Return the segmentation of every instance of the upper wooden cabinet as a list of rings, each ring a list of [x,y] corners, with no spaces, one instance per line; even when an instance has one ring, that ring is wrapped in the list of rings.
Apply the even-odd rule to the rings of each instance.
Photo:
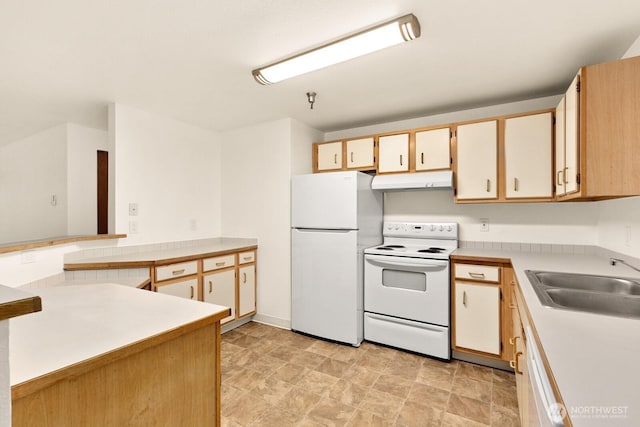
[[[552,198],[553,194],[552,178],[553,116],[551,112],[510,118],[504,120],[505,195],[507,199],[534,198]]]
[[[451,131],[449,127],[415,132],[415,171],[443,170],[450,169],[451,165],[450,143],[451,135]]]
[[[375,168],[375,146],[373,137],[367,137],[369,138],[364,138],[346,141],[346,152],[347,156],[346,160],[347,164],[347,169],[360,169],[364,168],[371,169]]]
[[[378,140],[378,148],[379,156],[377,170],[378,173],[398,172],[407,172],[410,170],[409,165],[409,154],[410,150],[409,137],[409,133],[401,133],[403,134],[380,136]]]
[[[497,167],[498,145],[497,120],[473,123],[457,126],[456,170],[457,200],[477,200],[496,199],[498,194],[497,189],[497,177],[498,171]]]
[[[374,137],[368,137],[349,140],[337,141],[313,144],[313,168],[314,172],[324,172],[342,170],[375,170],[376,166],[375,157],[375,142]]]
[[[314,171],[324,171],[341,170],[343,167],[342,153],[343,154],[343,142],[331,142],[329,143],[322,143],[314,144],[315,149],[314,152]]]
[[[579,160],[579,143],[578,134],[579,112],[579,74],[574,79],[563,97],[556,108],[555,147],[555,169],[554,182],[556,194],[559,197],[576,193],[579,189],[579,180],[578,171],[580,167]]]
[[[579,76],[565,96],[565,173],[561,178],[568,181],[563,192],[559,192],[559,200],[581,198],[591,200],[640,195],[640,102],[638,102],[640,89],[640,56],[626,59],[583,67],[580,71]],[[575,174],[571,170],[572,158],[576,152],[578,167]],[[577,150],[573,150],[572,144],[574,138],[578,141]],[[575,175],[575,191],[571,187]],[[573,119],[574,115],[578,118],[574,125]],[[576,100],[574,108],[572,99]]]

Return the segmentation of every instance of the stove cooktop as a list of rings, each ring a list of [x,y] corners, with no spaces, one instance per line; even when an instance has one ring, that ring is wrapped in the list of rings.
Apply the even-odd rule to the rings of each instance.
[[[407,257],[439,259],[448,259],[450,255],[457,247],[457,223],[409,223],[385,222],[383,226],[384,240],[382,244],[365,250],[365,254],[372,254]]]

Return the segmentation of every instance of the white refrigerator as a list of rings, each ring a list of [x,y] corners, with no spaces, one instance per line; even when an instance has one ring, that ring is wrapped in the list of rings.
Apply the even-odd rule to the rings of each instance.
[[[292,330],[356,346],[359,346],[363,339],[363,249],[382,242],[383,197],[381,192],[371,190],[371,176],[354,171],[292,176],[291,185],[291,213],[292,227],[291,234]]]

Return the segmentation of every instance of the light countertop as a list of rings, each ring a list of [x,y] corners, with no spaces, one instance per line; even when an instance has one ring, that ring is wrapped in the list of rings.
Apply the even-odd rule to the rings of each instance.
[[[227,315],[228,308],[216,305],[189,300],[109,283],[72,286],[59,286],[32,290],[42,299],[42,311],[10,320],[10,381],[12,386],[49,374],[56,371],[194,322],[209,318],[212,322]]]
[[[75,269],[87,265],[100,265],[111,266],[115,265],[150,266],[157,263],[176,262],[186,261],[193,258],[207,256],[215,256],[222,253],[242,250],[256,247],[258,243],[257,239],[235,238],[219,238],[217,239],[208,239],[206,243],[185,247],[154,250],[141,250],[137,252],[90,258],[85,258],[65,263],[65,269]]]
[[[640,320],[579,312],[545,307],[540,302],[524,270],[539,270],[636,278],[640,278],[640,274],[621,264],[610,266],[608,258],[594,255],[569,255],[561,254],[495,251],[479,249],[457,249],[453,256],[510,259],[528,309],[561,394],[574,426],[640,426],[640,370],[637,363],[640,352]],[[614,408],[626,408],[621,416],[613,418],[594,415],[594,410],[608,410]]]

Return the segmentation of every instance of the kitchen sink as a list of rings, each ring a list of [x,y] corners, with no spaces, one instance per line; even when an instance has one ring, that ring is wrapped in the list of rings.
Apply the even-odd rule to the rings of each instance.
[[[525,272],[542,304],[549,307],[579,311],[623,317],[640,318],[640,280],[624,278],[593,275],[525,270]]]

